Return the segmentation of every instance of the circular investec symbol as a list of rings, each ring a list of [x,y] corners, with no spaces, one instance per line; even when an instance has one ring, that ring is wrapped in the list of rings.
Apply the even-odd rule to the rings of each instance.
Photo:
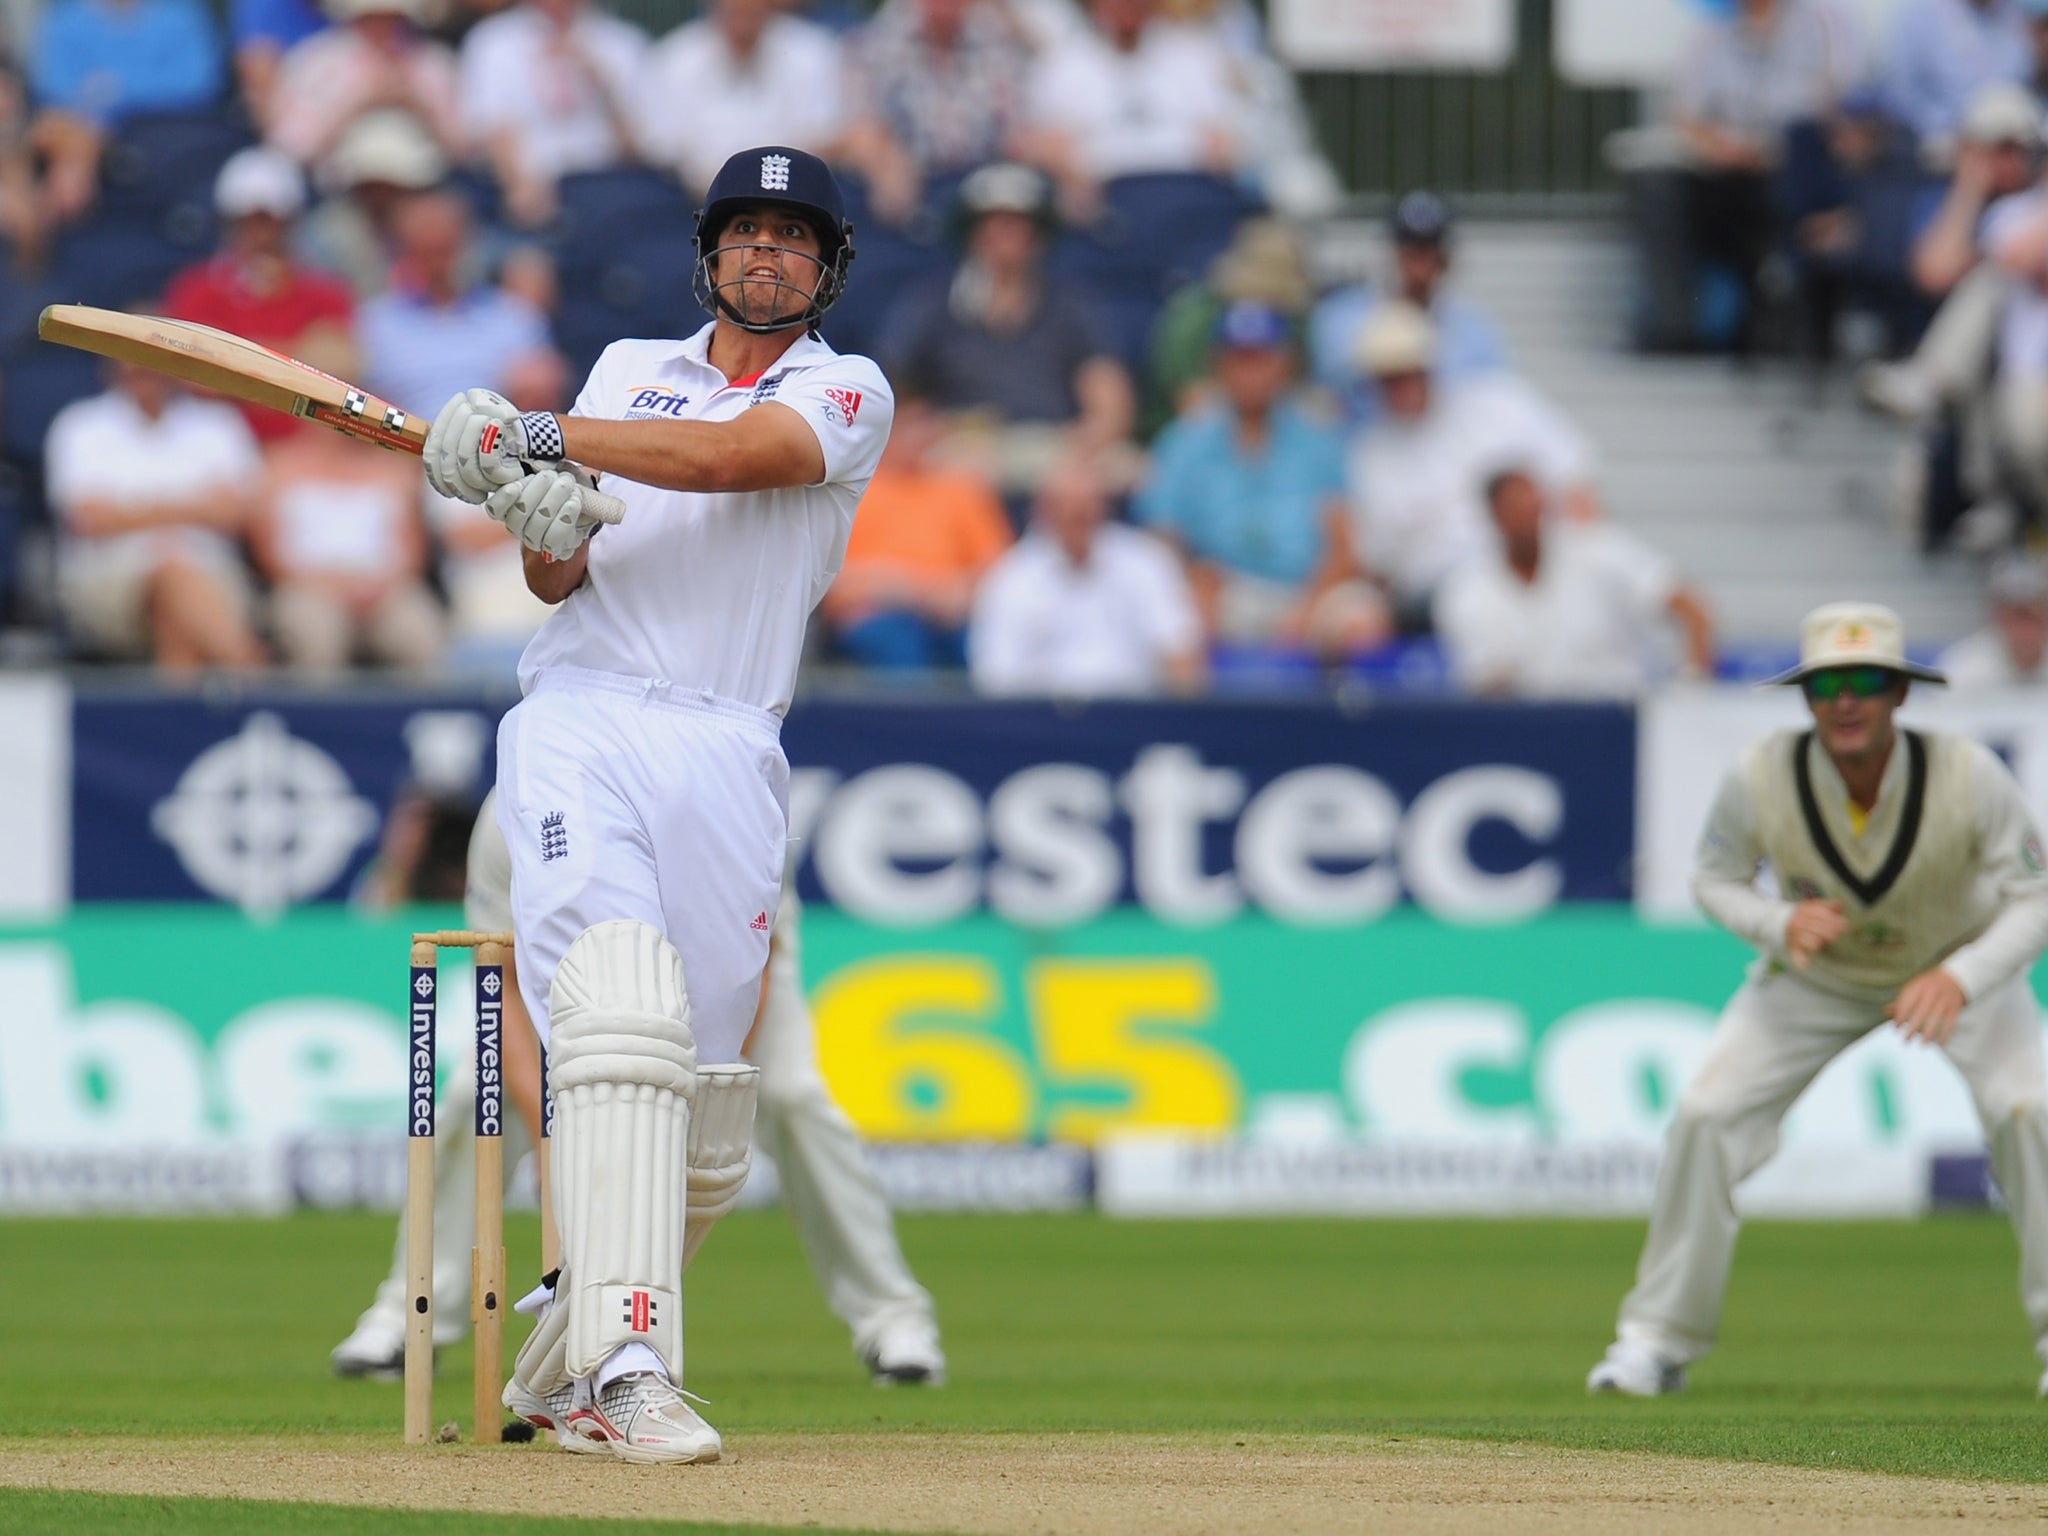
[[[435,981],[433,975],[429,972],[422,972],[414,982],[414,989],[422,998],[432,995],[435,989]]]
[[[491,996],[496,997],[502,990],[502,983],[500,973],[495,970],[490,970],[484,975],[481,984],[484,991]]]
[[[173,846],[188,876],[210,895],[234,902],[255,916],[274,916],[292,903],[318,895],[344,873],[356,848],[377,831],[378,809],[356,793],[342,765],[321,748],[291,734],[277,715],[258,711],[250,715],[238,734],[199,753],[151,815],[152,829]]]

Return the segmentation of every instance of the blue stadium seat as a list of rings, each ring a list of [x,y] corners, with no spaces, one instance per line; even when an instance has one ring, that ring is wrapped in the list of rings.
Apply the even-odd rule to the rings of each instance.
[[[15,622],[21,608],[23,538],[27,521],[26,497],[23,492],[24,477],[18,472],[0,472],[0,625]]]
[[[1069,232],[1054,247],[1051,269],[1087,284],[1102,300],[1114,300],[1148,295],[1160,300],[1186,282],[1199,278],[1227,245],[1239,222],[1257,210],[1257,205],[1236,183],[1199,175],[1148,175],[1119,178],[1104,185],[1104,213],[1091,229]]]
[[[611,263],[624,231],[637,243],[666,242],[673,246],[672,261],[687,269],[691,256],[690,240],[694,222],[690,204],[680,186],[666,175],[641,167],[574,174],[562,179],[559,189],[560,211],[549,245],[565,285],[591,277]]]
[[[1118,296],[1095,296],[1089,306],[1092,319],[1099,330],[1098,339],[1102,346],[1140,378],[1146,375],[1151,336],[1164,301],[1152,294]]]
[[[235,114],[209,112],[148,114],[126,120],[107,146],[101,163],[101,212],[112,216],[163,215],[182,205],[195,205],[211,213],[213,185],[221,166],[231,155],[255,141],[248,125]]]
[[[851,266],[847,290],[830,313],[821,330],[837,350],[871,355],[881,342],[885,322],[903,297],[931,284],[943,284],[950,275],[953,255],[949,246],[935,241],[918,239],[873,221],[865,228],[856,222],[855,259]]]
[[[69,403],[101,391],[103,362],[93,355],[40,342],[31,342],[0,360],[0,457],[19,467],[39,472],[44,441],[51,421]]]
[[[580,379],[606,345],[623,337],[677,337],[691,334],[705,322],[691,292],[691,271],[687,258],[678,259],[672,234],[614,240],[606,262],[563,284],[563,300],[555,322],[556,339]]]
[[[175,233],[165,225],[169,216],[124,216],[102,213],[63,232],[56,243],[51,268],[61,279],[65,300],[116,308],[158,296],[173,274],[204,258],[212,248],[214,230],[210,215],[202,222],[181,224]]]

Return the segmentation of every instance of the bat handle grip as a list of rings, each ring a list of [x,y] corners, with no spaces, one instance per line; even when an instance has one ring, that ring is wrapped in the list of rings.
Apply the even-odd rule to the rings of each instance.
[[[626,508],[622,499],[598,489],[586,488],[583,492],[583,507],[585,512],[604,524],[615,525],[623,520]]]

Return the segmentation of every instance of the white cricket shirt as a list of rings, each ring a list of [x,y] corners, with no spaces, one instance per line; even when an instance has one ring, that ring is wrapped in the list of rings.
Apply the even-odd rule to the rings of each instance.
[[[971,676],[978,690],[986,694],[1095,696],[1157,693],[1171,656],[1194,650],[1201,642],[1201,626],[1177,557],[1155,536],[1124,525],[1109,524],[1097,529],[1086,565],[1077,567],[1056,542],[1037,531],[1026,535],[992,567],[977,594],[969,641]]]
[[[584,6],[575,13],[565,32],[589,64],[588,70],[561,46],[562,31],[534,5],[520,4],[482,19],[464,39],[460,56],[461,108],[466,129],[477,138],[508,130],[516,136],[519,156],[531,167],[551,178],[623,164],[634,158],[640,146],[623,142],[603,96],[607,91],[625,119],[637,119],[644,99],[643,71],[650,43],[639,27],[603,11]]]
[[[550,616],[521,657],[520,680],[526,693],[549,668],[572,667],[673,683],[782,715],[790,702],[808,617],[841,567],[858,502],[880,458],[893,418],[893,395],[879,368],[866,357],[839,354],[816,337],[801,338],[760,378],[731,384],[706,358],[713,328],[710,324],[686,340],[621,340],[606,348],[579,395],[571,414],[598,419],[726,421],[769,401],[794,409],[818,436],[826,467],[822,484],[744,493],[680,493],[606,475],[602,486],[626,502],[625,520],[593,535],[587,578]]]
[[[1592,456],[1589,444],[1556,408],[1516,375],[1496,372],[1443,385],[1424,416],[1411,422],[1382,411],[1356,440],[1349,460],[1354,538],[1363,559],[1407,601],[1426,600],[1451,571],[1486,554],[1491,536],[1483,489],[1490,474],[1511,466],[1529,470],[1553,493],[1591,478]]]
[[[1437,633],[1461,685],[1469,691],[1552,698],[1630,697],[1650,685],[1658,662],[1658,628],[1679,585],[1676,571],[1664,557],[1633,536],[1610,525],[1551,521],[1545,528],[1534,582],[1524,581],[1507,563],[1498,545],[1452,572],[1437,589],[1434,608]]]

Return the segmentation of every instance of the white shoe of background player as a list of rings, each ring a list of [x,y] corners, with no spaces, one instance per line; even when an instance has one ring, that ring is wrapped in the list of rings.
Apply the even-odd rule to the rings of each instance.
[[[353,1332],[330,1352],[330,1367],[337,1376],[390,1380],[402,1379],[406,1330],[401,1298],[386,1298],[380,1293],[377,1301],[361,1315]],[[435,1330],[436,1348],[459,1341],[465,1331],[460,1323],[437,1318]]]
[[[946,1361],[935,1326],[926,1319],[894,1323],[882,1332],[875,1343],[863,1356],[877,1385],[943,1385],[946,1378]]]
[[[664,1375],[654,1372],[634,1372],[615,1379],[599,1391],[595,1403],[571,1411],[565,1424],[569,1432],[609,1450],[623,1460],[647,1463],[705,1463],[719,1461],[723,1444],[717,1432],[702,1419]]]
[[[1648,1397],[1678,1392],[1685,1387],[1685,1367],[1666,1361],[1644,1345],[1618,1340],[1587,1376],[1588,1393],[1618,1393],[1631,1396]]]
[[[569,1451],[602,1455],[607,1453],[607,1446],[601,1440],[587,1439],[572,1432],[567,1423],[575,1407],[577,1392],[575,1382],[570,1382],[543,1396],[532,1391],[515,1377],[508,1381],[501,1397],[502,1405],[515,1416],[539,1430],[552,1431],[558,1443]]]

